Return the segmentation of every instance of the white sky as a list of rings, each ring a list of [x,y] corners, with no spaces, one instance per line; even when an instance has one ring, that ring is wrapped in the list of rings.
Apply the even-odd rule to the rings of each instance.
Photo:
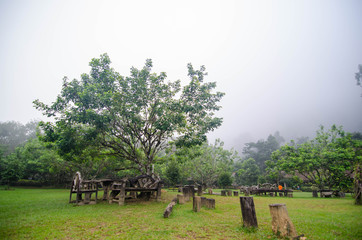
[[[241,149],[244,142],[255,141],[279,130],[282,136],[289,138],[312,135],[321,124],[328,126],[332,124],[343,125],[346,131],[362,131],[362,88],[357,87],[354,77],[358,64],[362,64],[362,1],[356,0],[332,1],[313,0],[293,1],[150,1],[50,1],[0,0],[0,121],[16,120],[25,123],[32,119],[45,119],[33,106],[32,101],[37,99],[50,104],[60,92],[63,76],[79,79],[81,73],[89,72],[88,62],[103,53],[109,53],[114,70],[128,76],[131,65],[141,68],[148,57],[153,59],[155,72],[166,71],[169,79],[187,81],[187,63],[191,62],[196,68],[204,64],[209,74],[206,80],[218,82],[217,90],[227,93],[222,102],[223,109],[217,114],[224,118],[223,126],[209,135],[211,139],[220,138],[230,147]]]

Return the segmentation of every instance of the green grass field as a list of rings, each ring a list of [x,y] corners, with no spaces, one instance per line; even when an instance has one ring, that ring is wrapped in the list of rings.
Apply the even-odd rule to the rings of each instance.
[[[303,234],[309,239],[362,239],[362,206],[353,206],[353,200],[349,195],[344,199],[334,198],[330,199],[312,198],[310,193],[294,192],[294,198],[255,196],[254,199],[259,227],[256,231],[251,231],[242,227],[241,211],[238,197],[204,196],[216,199],[216,210],[203,209],[198,213],[193,213],[191,201],[183,205],[176,205],[169,219],[163,218],[163,211],[177,192],[173,191],[162,193],[162,202],[136,202],[128,203],[124,206],[120,206],[103,202],[96,205],[90,205],[78,206],[68,203],[69,191],[58,189],[23,189],[17,188],[13,190],[0,190],[0,239],[277,239],[271,229],[271,219],[268,204],[285,203],[291,219],[294,224],[298,234]]]

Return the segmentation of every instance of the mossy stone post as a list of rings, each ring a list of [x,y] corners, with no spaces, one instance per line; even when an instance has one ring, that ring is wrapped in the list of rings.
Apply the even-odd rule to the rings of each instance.
[[[161,188],[161,184],[158,184],[156,195],[156,201],[161,201],[161,192],[162,194]]]
[[[178,194],[177,197],[178,203],[181,204],[185,204],[185,196],[180,194]]]
[[[201,197],[197,196],[194,196],[193,199],[193,211],[195,212],[199,212],[201,208]]]
[[[200,184],[197,189],[197,194],[198,196],[202,196],[203,190],[202,192],[202,187]]]
[[[183,194],[185,198],[185,200],[187,203],[190,199],[190,195],[188,186],[184,186],[182,189]]]
[[[188,185],[183,188],[186,190],[188,198],[188,200],[186,198],[186,201],[189,201],[190,199],[191,198],[195,196],[195,189],[193,185]]]
[[[270,205],[269,206],[270,212],[272,219],[272,229],[273,231],[277,236],[286,237],[292,238],[297,237],[297,233],[293,224],[288,215],[287,209],[285,204],[272,204]]]
[[[226,190],[221,190],[221,196],[226,196]]]
[[[233,191],[234,196],[239,196],[239,192],[237,191]]]
[[[206,205],[206,197],[201,197],[201,207],[205,207]]]
[[[270,197],[274,197],[274,193],[272,192],[269,193]]]
[[[255,209],[254,200],[253,202],[253,197],[240,197],[241,213],[242,211],[243,225],[245,227],[253,227],[257,228],[258,226]]]
[[[125,188],[123,185],[120,189],[119,196],[119,202],[118,202],[120,206],[123,206],[125,203],[125,197],[126,191],[125,193]]]
[[[208,190],[208,194],[211,195],[213,194],[213,191],[210,187]]]
[[[206,207],[210,209],[215,209],[215,199],[206,199]]]
[[[227,190],[227,192],[228,196],[232,196],[232,190]]]

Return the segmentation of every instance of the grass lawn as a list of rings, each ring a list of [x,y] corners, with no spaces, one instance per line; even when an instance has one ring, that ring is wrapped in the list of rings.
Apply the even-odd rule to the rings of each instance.
[[[170,218],[164,220],[163,212],[168,204],[177,193],[176,191],[170,191],[162,194],[162,202],[148,202],[128,203],[124,206],[120,206],[103,202],[96,205],[90,205],[78,206],[68,203],[69,191],[60,189],[25,189],[17,188],[13,190],[0,190],[0,239],[199,239],[277,239],[271,229],[271,219],[268,204],[285,203],[291,219],[294,224],[298,234],[303,234],[309,239],[362,239],[362,206],[353,206],[353,199],[348,195],[345,199],[329,198],[312,198],[312,193],[294,192],[294,198],[254,196],[256,210],[259,227],[256,231],[251,231],[242,227],[241,211],[238,197],[204,196],[216,199],[216,210],[203,209],[198,213],[192,212],[192,202],[175,206]]]

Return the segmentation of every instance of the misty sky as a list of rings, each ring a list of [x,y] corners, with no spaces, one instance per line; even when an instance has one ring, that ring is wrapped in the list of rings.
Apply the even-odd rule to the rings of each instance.
[[[255,141],[277,131],[287,139],[305,136],[312,136],[321,124],[328,127],[332,124],[343,125],[346,131],[362,131],[362,88],[358,87],[354,78],[358,64],[362,64],[362,0],[326,1],[305,0],[301,1],[81,1],[40,1],[0,0],[0,121],[16,120],[25,123],[33,119],[46,119],[33,107],[32,100],[39,99],[46,103],[52,103],[60,92],[63,76],[80,79],[80,74],[89,72],[88,62],[93,58],[107,52],[112,61],[112,67],[123,76],[129,75],[130,66],[141,68],[147,58],[153,59],[155,72],[165,71],[171,81],[179,79],[185,84],[187,80],[187,63],[192,63],[195,68],[205,64],[208,74],[206,81],[217,81],[217,90],[227,93],[221,103],[223,107],[217,114],[225,119],[221,127],[209,135],[210,139],[221,138],[227,146],[241,149],[244,142]]]

